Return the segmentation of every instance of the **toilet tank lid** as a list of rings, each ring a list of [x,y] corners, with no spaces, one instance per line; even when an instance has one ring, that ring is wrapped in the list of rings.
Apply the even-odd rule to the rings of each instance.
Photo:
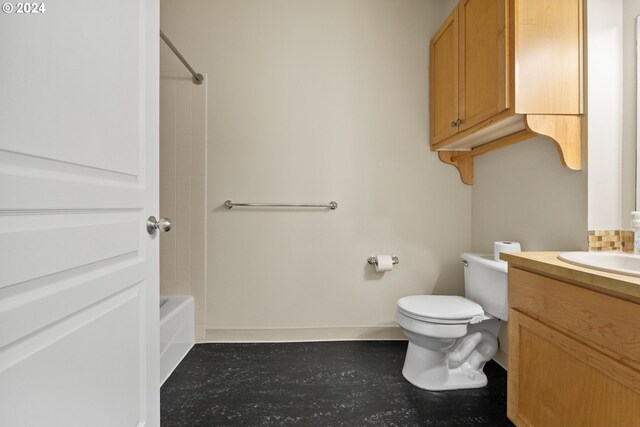
[[[493,254],[473,253],[462,253],[460,258],[466,261],[470,264],[473,264],[487,268],[500,272],[507,273],[508,269],[508,263],[504,261],[494,261]]]
[[[413,295],[400,298],[397,303],[398,307],[404,312],[418,316],[437,319],[467,319],[484,314],[482,307],[475,302],[463,297],[457,296],[427,295]]]

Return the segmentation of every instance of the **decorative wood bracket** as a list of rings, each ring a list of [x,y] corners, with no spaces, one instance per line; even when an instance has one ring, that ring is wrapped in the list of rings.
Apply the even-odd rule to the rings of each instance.
[[[563,165],[573,170],[581,170],[581,115],[526,115],[524,119],[527,128],[465,151],[438,151],[439,158],[442,162],[453,165],[458,169],[462,182],[468,185],[472,185],[474,172],[473,163],[473,158],[479,155],[502,148],[538,135],[547,136],[554,142],[558,150]]]
[[[461,179],[464,184],[471,185],[473,184],[473,159],[471,155],[471,151],[439,151],[438,154],[439,159],[443,162],[454,166],[458,169]]]
[[[563,165],[573,170],[581,170],[581,115],[527,115],[525,120],[528,129],[537,134],[551,138],[556,145]]]

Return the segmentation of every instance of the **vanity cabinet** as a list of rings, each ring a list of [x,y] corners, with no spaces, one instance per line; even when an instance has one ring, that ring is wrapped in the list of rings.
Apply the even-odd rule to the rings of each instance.
[[[583,9],[581,0],[461,0],[430,42],[430,148],[437,151],[441,160],[458,168],[463,182],[473,184],[473,157],[539,135],[548,136],[557,145],[563,164],[572,169],[581,169],[581,127],[580,116],[583,112],[582,43]]]
[[[508,416],[518,426],[561,426],[565,427],[640,426],[640,304],[636,297],[610,290],[615,288],[598,289],[597,282],[605,280],[600,276],[590,276],[582,271],[576,276],[570,267],[563,270],[567,279],[549,276],[549,270],[542,268],[538,272],[529,265],[518,266],[518,259],[512,256],[509,260],[509,323]]]

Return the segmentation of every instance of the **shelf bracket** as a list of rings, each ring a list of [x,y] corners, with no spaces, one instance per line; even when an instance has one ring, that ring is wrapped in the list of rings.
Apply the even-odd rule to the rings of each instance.
[[[452,165],[458,169],[461,179],[464,184],[471,185],[473,184],[473,157],[470,155],[471,151],[438,151],[438,157],[443,162]]]
[[[473,158],[480,155],[517,143],[535,136],[534,132],[528,129],[525,129],[514,133],[476,147],[467,151],[438,151],[439,159],[443,162],[455,166],[459,171],[462,182],[468,185],[472,185],[474,176]]]
[[[526,125],[528,129],[536,134],[546,136],[552,139],[558,150],[563,165],[572,170],[581,170],[581,115],[526,115]]]

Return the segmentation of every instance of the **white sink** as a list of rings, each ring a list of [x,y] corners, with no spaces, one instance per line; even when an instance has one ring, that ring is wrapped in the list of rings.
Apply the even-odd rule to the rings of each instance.
[[[558,255],[558,259],[565,262],[587,268],[638,277],[640,277],[640,255],[636,255],[622,252],[565,252]]]

